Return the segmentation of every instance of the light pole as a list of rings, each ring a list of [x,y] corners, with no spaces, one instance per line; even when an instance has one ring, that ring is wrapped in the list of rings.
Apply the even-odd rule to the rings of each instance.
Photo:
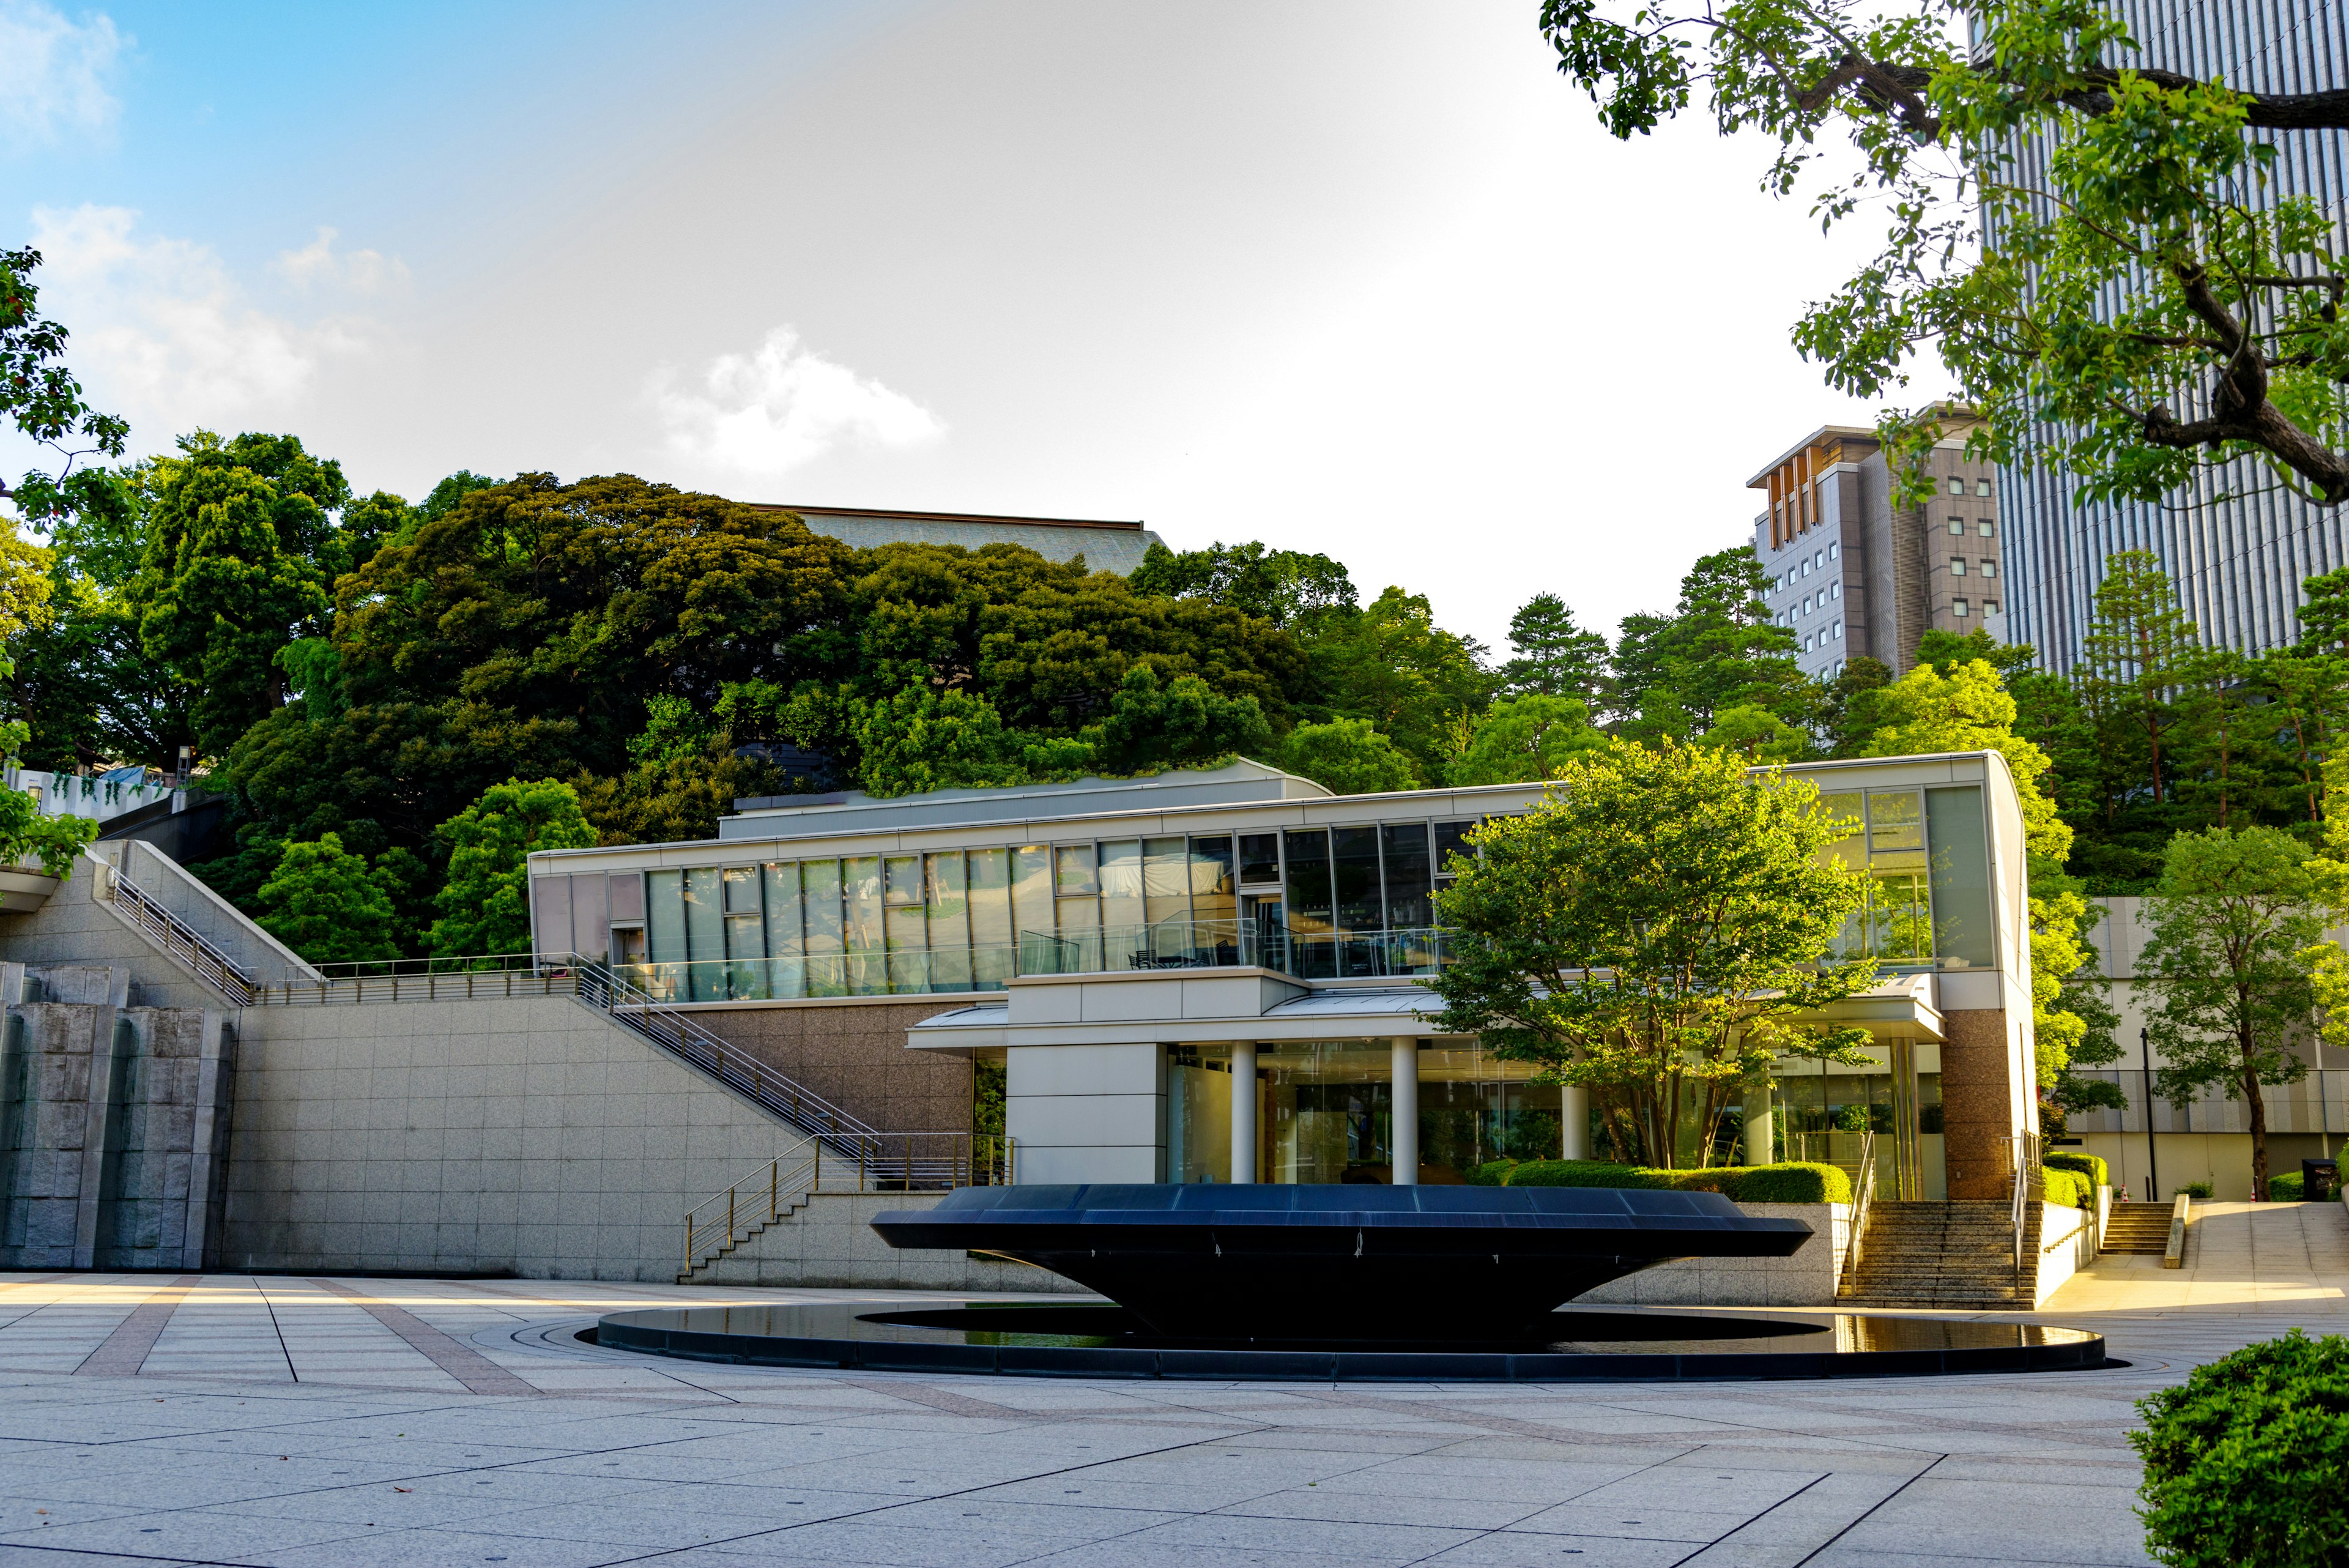
[[[2144,1111],[2148,1149],[2148,1168],[2149,1200],[2158,1202],[2158,1168],[2152,1108],[2153,1104],[2148,1030],[2140,1027],[2141,1064],[2144,1077]]]

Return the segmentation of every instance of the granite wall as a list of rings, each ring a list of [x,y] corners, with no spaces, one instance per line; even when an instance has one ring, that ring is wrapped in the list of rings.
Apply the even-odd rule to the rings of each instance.
[[[908,1049],[905,1032],[921,1020],[969,1004],[965,998],[913,1002],[847,1001],[836,1002],[797,1002],[693,1010],[693,1020],[871,1125],[888,1131],[968,1132],[972,1126],[971,1063],[958,1056]]]

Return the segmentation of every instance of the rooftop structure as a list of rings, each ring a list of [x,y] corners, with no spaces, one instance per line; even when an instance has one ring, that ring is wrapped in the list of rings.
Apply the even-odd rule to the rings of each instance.
[[[990,544],[1006,543],[1025,546],[1053,561],[1065,563],[1081,556],[1091,569],[1129,574],[1138,566],[1150,545],[1162,541],[1140,521],[1086,520],[755,503],[746,503],[752,510],[789,512],[800,516],[813,532],[840,539],[856,549],[896,543],[954,545],[975,550]]]

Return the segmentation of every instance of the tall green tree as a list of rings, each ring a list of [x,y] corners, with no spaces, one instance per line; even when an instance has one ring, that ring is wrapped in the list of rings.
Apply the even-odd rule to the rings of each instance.
[[[1702,556],[1684,576],[1672,614],[1625,616],[1615,657],[1617,712],[1623,717],[1623,732],[1642,739],[1684,739],[1705,732],[1719,713],[1736,707],[1759,707],[1791,723],[1809,723],[1817,698],[1794,661],[1797,640],[1787,628],[1775,625],[1763,597],[1768,582],[1750,545]]]
[[[2317,881],[2307,846],[2276,828],[2255,826],[2234,831],[2220,828],[2177,835],[2167,850],[2161,879],[2144,909],[2151,934],[2137,960],[2138,984],[2149,993],[2148,1037],[2165,1063],[2155,1077],[2160,1094],[2176,1102],[2214,1087],[2242,1105],[2251,1141],[2253,1197],[2265,1199],[2268,1176],[2267,1118],[2261,1086],[2295,1082],[2308,1070],[2292,1046],[2313,1028],[2316,1000],[2310,951],[2322,935]]]
[[[1364,720],[1339,719],[1326,722],[1298,725],[1282,741],[1276,761],[1286,771],[1314,780],[1340,794],[1356,794],[1413,789],[1422,786],[1413,759],[1397,748],[1390,738]]]
[[[1542,593],[1532,597],[1513,615],[1508,634],[1512,655],[1498,672],[1505,690],[1512,693],[1578,700],[1593,714],[1604,708],[1610,681],[1610,649],[1603,634],[1579,628],[1569,607],[1557,594]]]
[[[2080,477],[2085,496],[2158,500],[2217,468],[2216,487],[2289,486],[2328,506],[2349,499],[2344,401],[2349,348],[2334,324],[2334,221],[2311,199],[2278,199],[2270,174],[2283,148],[2349,123],[2349,92],[2259,94],[2158,68],[2129,35],[2126,9],[2094,0],[1916,0],[1867,7],[1835,0],[1744,0],[1727,7],[1641,0],[1545,0],[1540,19],[1568,76],[1588,90],[1615,136],[1645,132],[1704,97],[1723,135],[1757,130],[1776,151],[1763,184],[1782,197],[1807,192],[1823,223],[1885,214],[1884,248],[1806,310],[1794,340],[1841,391],[1876,399],[1907,383],[1914,355],[1934,349],[1976,418],[1972,450],[2005,462],[2039,450]],[[1939,405],[1886,415],[1879,425],[1913,484],[1945,421]],[[1847,140],[1856,159],[1826,156],[1829,140]]]
[[[1328,611],[1351,611],[1358,607],[1358,593],[1344,565],[1324,555],[1270,549],[1259,541],[1227,546],[1218,542],[1203,550],[1176,553],[1154,541],[1127,581],[1137,593],[1177,598],[1200,598],[1283,628],[1302,628]]]
[[[1576,697],[1529,692],[1497,700],[1474,725],[1465,747],[1451,760],[1444,781],[1458,786],[1537,782],[1551,777],[1571,756],[1603,745],[1606,737],[1589,722],[1589,709]]]
[[[1463,937],[1430,988],[1444,1005],[1434,1025],[1444,1033],[1476,1033],[1502,1057],[1537,1064],[1540,1081],[1587,1085],[1621,1152],[1649,1166],[1673,1167],[1692,1143],[1700,1164],[1709,1160],[1724,1110],[1783,1054],[1857,1064],[1865,1032],[1804,1022],[1803,1017],[1874,984],[1874,960],[1836,961],[1829,948],[1864,898],[1865,875],[1822,853],[1845,830],[1818,813],[1816,789],[1774,774],[1751,774],[1744,759],[1726,750],[1617,742],[1568,761],[1543,802],[1528,814],[1489,820],[1477,831],[1478,858],[1456,861],[1457,881],[1437,898],[1442,921]]]
[[[1358,719],[1369,722],[1411,759],[1413,769],[1421,777],[1441,777],[1455,746],[1458,718],[1481,713],[1494,691],[1494,677],[1485,665],[1485,649],[1475,639],[1439,627],[1428,597],[1392,586],[1357,612],[1332,611],[1323,618],[1305,644],[1319,717]]]
[[[2128,772],[2111,771],[2107,789],[2107,816],[2116,816],[2141,783],[2157,808],[2166,801],[2170,784],[2165,767],[2164,735],[2178,720],[2176,704],[2182,689],[2191,681],[2199,644],[2197,628],[2178,607],[2176,588],[2157,557],[2148,552],[2128,551],[2107,557],[2106,576],[2095,592],[2095,608],[2083,638],[2085,673],[2080,682],[2086,706],[2096,721],[2109,756]]]
[[[595,841],[574,788],[551,778],[527,783],[516,779],[493,786],[440,829],[450,854],[447,878],[436,899],[441,914],[429,929],[429,943],[434,955],[445,957],[510,954],[527,950],[531,944],[527,856],[536,850],[586,846]]]

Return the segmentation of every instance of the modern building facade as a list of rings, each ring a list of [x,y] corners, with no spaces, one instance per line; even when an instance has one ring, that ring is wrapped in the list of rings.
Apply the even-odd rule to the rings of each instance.
[[[2349,564],[2349,519],[2271,484],[2249,462],[2159,502],[2082,501],[2078,479],[2055,462],[2028,459],[2001,472],[1999,490],[2013,533],[2014,591],[2010,640],[2034,645],[2045,667],[2065,672],[2083,659],[2083,640],[2107,557],[2120,551],[2147,550],[2160,558],[2207,643],[2250,652],[2295,641],[2303,579]],[[2349,86],[2349,4],[2338,0],[2113,0],[2144,49],[2137,62],[2261,92],[2313,92]],[[2278,152],[2264,195],[2313,197],[2337,214],[2349,198],[2349,132],[2275,133]],[[2022,148],[2021,178],[2037,180],[2052,149],[2036,141]]]
[[[606,954],[647,992],[685,1012],[733,1020],[854,1006],[916,1008],[901,1033],[906,1059],[999,1063],[1017,1181],[1454,1181],[1484,1159],[1603,1151],[1603,1136],[1582,1093],[1536,1083],[1530,1067],[1432,1027],[1426,981],[1446,959],[1432,903],[1486,818],[1527,811],[1541,793],[1534,784],[1336,797],[1311,783],[1246,761],[1216,772],[879,800],[850,794],[741,812],[711,842],[542,852],[532,857],[533,919],[542,956]],[[1790,1061],[1775,1085],[1772,1143],[1784,1154],[1835,1131],[1882,1133],[1899,1189],[1916,1198],[2002,1194],[2018,1135],[2035,1130],[2021,815],[2002,758],[1969,754],[1810,764],[1795,770],[1858,829],[1837,852],[1870,873],[1873,899],[1844,940],[1883,963],[1884,984],[1836,1014],[1876,1036],[1870,1064],[1848,1069]]]
[[[1798,665],[1806,675],[1831,679],[1854,656],[1876,658],[1901,675],[1913,666],[1919,639],[1929,628],[1965,634],[1980,627],[2000,641],[2009,640],[2005,560],[1993,469],[1966,455],[1962,429],[1944,438],[1928,458],[1934,498],[1920,507],[1896,507],[1889,462],[1873,431],[1828,425],[1806,437],[1753,476],[1748,486],[1766,493],[1767,507],[1754,521],[1754,548],[1772,583],[1766,597],[1774,620],[1796,635]]]
[[[1025,546],[1053,561],[1065,563],[1081,556],[1090,568],[1130,575],[1159,536],[1140,522],[1064,519],[748,503],[752,510],[790,512],[801,517],[812,532],[837,538],[857,549],[895,543],[953,544],[974,551],[990,544],[1009,543]]]

